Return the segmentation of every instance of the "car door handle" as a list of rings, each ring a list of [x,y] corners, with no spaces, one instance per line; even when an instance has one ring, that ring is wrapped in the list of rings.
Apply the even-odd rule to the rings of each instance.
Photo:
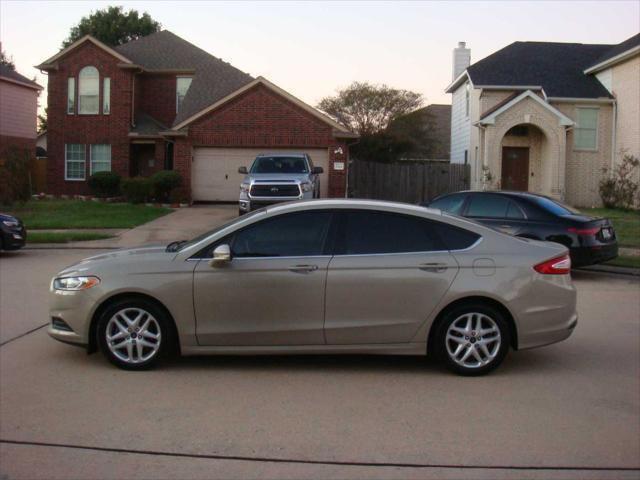
[[[310,265],[304,264],[302,265],[295,265],[290,267],[289,270],[296,273],[308,273],[319,269],[317,265]]]
[[[442,272],[446,271],[448,267],[448,265],[444,263],[424,263],[419,265],[419,269],[426,271],[439,273]]]

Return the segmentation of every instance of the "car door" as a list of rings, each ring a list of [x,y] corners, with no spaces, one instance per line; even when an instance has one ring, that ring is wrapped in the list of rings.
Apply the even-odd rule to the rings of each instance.
[[[465,209],[464,216],[477,221],[493,228],[507,234],[516,235],[522,232],[523,228],[526,224],[526,218],[521,208],[518,206],[506,196],[488,193],[471,194]]]
[[[212,267],[206,259],[200,260],[194,271],[194,304],[198,344],[222,346],[306,345],[323,344],[324,301],[327,267],[331,257],[325,253],[329,239],[332,213],[328,211],[309,211],[298,213],[294,212],[268,218],[245,227],[216,244],[229,243],[232,260],[221,267]]]
[[[421,217],[380,211],[362,209],[342,212],[337,235],[335,254],[329,265],[327,277],[325,325],[326,344],[358,344],[403,343],[409,342],[440,301],[449,288],[458,270],[458,264],[449,251],[444,248],[435,231],[434,223]]]

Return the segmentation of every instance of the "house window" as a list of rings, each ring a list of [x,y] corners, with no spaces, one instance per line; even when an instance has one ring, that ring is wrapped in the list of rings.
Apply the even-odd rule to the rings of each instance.
[[[176,112],[179,110],[189,88],[193,77],[177,77],[176,92]]]
[[[68,80],[68,87],[67,110],[67,114],[74,114],[75,110],[75,78],[71,77]]]
[[[97,69],[92,66],[87,66],[82,69],[79,74],[79,114],[99,114],[99,74]]]
[[[65,144],[65,180],[85,180],[85,145],[81,144]]]
[[[574,130],[574,148],[580,150],[597,150],[598,116],[598,108],[586,108],[580,107],[576,109],[576,126]]]
[[[103,80],[103,114],[110,114],[110,78],[106,76]]]
[[[465,113],[466,117],[469,117],[470,101],[470,84],[466,82],[465,93]]]
[[[103,171],[111,171],[111,145],[107,144],[95,144],[90,146],[90,173],[92,174]]]

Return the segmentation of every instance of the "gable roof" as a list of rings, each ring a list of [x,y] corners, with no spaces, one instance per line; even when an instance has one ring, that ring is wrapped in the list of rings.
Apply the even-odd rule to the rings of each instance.
[[[17,72],[8,66],[0,63],[0,79],[13,83],[29,88],[42,91],[43,87],[31,80]]]
[[[193,73],[193,79],[173,124],[178,125],[201,110],[223,98],[239,88],[253,81],[253,77],[190,43],[167,30],[164,30],[114,48],[118,53],[125,56],[148,72],[159,71],[184,71]]]
[[[480,89],[484,86],[536,86],[542,88],[548,97],[579,98],[612,98],[609,92],[595,77],[583,74],[584,70],[607,51],[611,49],[611,45],[596,45],[572,43],[538,42],[515,42],[478,62],[470,66],[467,71],[475,87]]]
[[[484,125],[491,125],[495,123],[496,117],[521,101],[525,100],[527,98],[531,98],[553,114],[558,117],[559,125],[564,126],[571,126],[575,124],[572,120],[557,109],[545,101],[529,89],[519,94],[515,94],[509,97],[495,108],[488,111],[484,114],[478,123]]]
[[[633,55],[640,53],[640,33],[633,36],[608,50],[600,57],[594,61],[592,65],[583,72],[587,74],[596,72],[628,58]]]
[[[68,53],[72,50],[87,42],[91,42],[99,48],[114,56],[124,63],[131,64],[131,60],[130,60],[99,40],[90,35],[86,35],[84,36],[35,67],[42,70],[46,70],[52,68],[54,62]]]

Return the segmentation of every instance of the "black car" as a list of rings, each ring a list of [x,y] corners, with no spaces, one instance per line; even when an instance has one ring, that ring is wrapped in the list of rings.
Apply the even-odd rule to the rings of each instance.
[[[430,203],[422,205],[442,210],[457,215],[469,218],[506,233],[525,238],[551,241],[563,244],[569,248],[573,267],[579,267],[602,262],[618,257],[618,246],[616,236],[611,222],[605,218],[597,218],[585,215],[574,209],[546,196],[523,192],[496,191],[492,192],[467,191],[439,196]]]
[[[24,246],[26,241],[26,230],[22,222],[18,218],[8,215],[0,213],[0,250],[16,250]]]

